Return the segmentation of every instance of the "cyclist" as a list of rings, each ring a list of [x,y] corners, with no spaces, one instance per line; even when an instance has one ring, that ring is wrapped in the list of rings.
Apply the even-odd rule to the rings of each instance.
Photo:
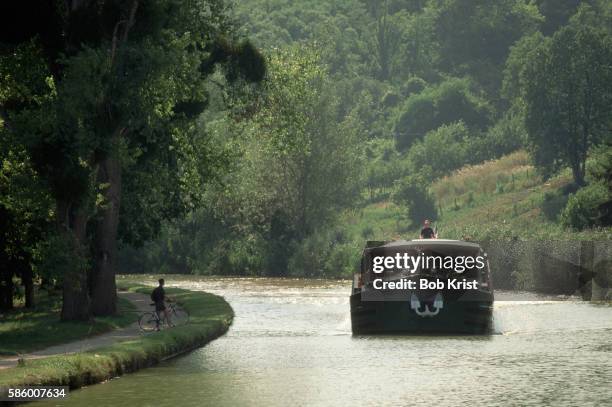
[[[158,280],[159,286],[154,289],[151,294],[151,299],[154,303],[156,312],[160,320],[165,320],[168,326],[171,327],[174,325],[171,323],[170,314],[166,307],[166,301],[171,301],[165,294],[164,286],[165,282],[163,278]],[[162,318],[161,314],[163,311],[164,318]],[[159,326],[157,326],[157,330],[159,330]]]

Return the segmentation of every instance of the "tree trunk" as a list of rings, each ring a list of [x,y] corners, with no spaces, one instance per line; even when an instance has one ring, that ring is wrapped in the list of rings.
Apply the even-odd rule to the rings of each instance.
[[[25,308],[33,308],[35,303],[34,296],[33,272],[30,264],[24,264],[24,268],[22,272],[22,282],[25,288]]]
[[[0,311],[5,311],[9,310],[13,308],[13,292],[12,271],[7,265],[5,261],[0,267]]]
[[[13,308],[13,290],[12,281],[13,271],[10,260],[8,246],[9,246],[8,239],[9,230],[11,230],[13,224],[10,212],[2,205],[0,205],[0,311],[5,311]],[[2,109],[0,107],[0,117],[4,117]]]
[[[574,180],[574,181],[577,185],[581,187],[585,185],[584,174],[584,169],[582,168],[581,167],[580,163],[576,163],[572,165],[572,172]]]
[[[90,303],[87,280],[87,268],[85,259],[86,241],[86,229],[87,217],[81,208],[74,208],[72,203],[65,201],[58,201],[57,206],[58,227],[60,234],[66,238],[70,243],[74,261],[70,268],[63,277],[63,289],[61,319],[66,321],[69,320],[90,320]]]
[[[117,259],[117,238],[121,193],[121,165],[116,153],[111,153],[100,163],[98,174],[98,182],[109,184],[104,193],[106,206],[101,213],[101,219],[96,223],[95,252],[95,260],[92,278],[92,311],[94,315],[99,316],[114,315],[117,311],[117,300],[115,274]]]

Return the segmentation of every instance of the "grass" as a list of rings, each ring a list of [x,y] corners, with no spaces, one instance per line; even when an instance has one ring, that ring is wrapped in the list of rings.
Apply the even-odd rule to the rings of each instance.
[[[155,364],[164,359],[201,346],[226,332],[233,318],[233,311],[227,302],[222,298],[213,294],[170,288],[166,292],[179,302],[190,314],[190,324],[142,336],[135,339],[117,343],[111,346],[96,349],[72,355],[65,355],[27,361],[21,366],[0,371],[0,386],[64,385],[73,388],[104,381],[122,374]],[[151,288],[140,285],[130,285],[122,287],[134,292],[149,293]]]
[[[536,174],[534,169],[530,164],[530,159],[526,151],[519,151],[495,160],[476,165],[466,166],[448,176],[444,177],[432,185],[432,191],[436,197],[439,204],[443,206],[453,206],[456,198],[462,200],[470,194],[483,195],[499,192],[499,186],[504,185],[515,190],[522,190],[541,183],[540,179]]]
[[[608,240],[612,238],[612,228],[586,230],[581,232],[568,231],[542,212],[542,207],[546,194],[558,194],[572,182],[571,172],[567,170],[544,182],[531,164],[528,152],[518,151],[502,158],[477,165],[467,166],[433,183],[429,191],[434,195],[440,216],[435,223],[442,238],[478,240],[524,238],[540,240]],[[383,201],[368,204],[360,210],[346,213],[343,222],[351,239],[361,248],[365,240],[386,240],[402,238],[410,239],[418,236],[419,225],[411,225],[403,218],[401,209],[391,202]]]
[[[51,295],[46,291],[39,291],[34,309],[18,308],[2,315],[2,322],[0,326],[0,355],[11,355],[25,353],[55,345],[80,339],[99,334],[128,325],[137,320],[136,308],[130,301],[120,298],[118,304],[119,314],[111,317],[98,317],[90,322],[60,322],[61,300],[61,295]]]
[[[498,159],[474,166],[467,166],[449,176],[437,181],[432,185],[431,190],[436,199],[440,216],[437,223],[442,236],[447,238],[458,239],[468,238],[476,240],[526,238],[536,240],[609,240],[612,236],[612,228],[595,229],[576,232],[564,228],[555,220],[546,215],[542,209],[546,194],[563,195],[563,190],[573,182],[569,168],[546,181],[539,176],[534,167],[529,164],[529,155],[522,150]]]
[[[398,237],[406,230],[406,223],[402,218],[402,209],[392,202],[384,201],[370,204],[358,210],[354,210],[345,214],[342,224],[348,235],[363,240],[387,240]]]

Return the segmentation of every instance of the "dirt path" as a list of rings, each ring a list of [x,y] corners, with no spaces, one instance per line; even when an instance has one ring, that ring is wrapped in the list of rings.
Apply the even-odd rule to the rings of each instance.
[[[110,345],[117,342],[135,338],[141,335],[137,321],[129,326],[116,330],[84,339],[53,346],[26,354],[20,356],[24,359],[34,359],[63,354],[71,354],[86,351],[91,349]],[[148,295],[138,293],[126,292],[119,292],[118,295],[129,300],[135,304],[139,312],[150,311],[152,307],[149,305],[151,301]],[[0,359],[0,369],[8,368],[16,366],[19,356],[12,356]]]

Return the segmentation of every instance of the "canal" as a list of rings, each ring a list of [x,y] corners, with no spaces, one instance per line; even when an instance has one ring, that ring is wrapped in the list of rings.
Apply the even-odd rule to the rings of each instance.
[[[494,334],[484,337],[457,336],[431,337],[418,336],[356,337],[351,336],[348,299],[351,282],[316,280],[208,278],[168,276],[166,285],[195,290],[203,290],[224,296],[235,310],[236,317],[228,333],[203,348],[155,367],[73,392],[66,401],[37,403],[36,405],[95,406],[252,406],[353,405],[368,406],[451,405],[516,406],[539,405],[612,405],[612,307],[569,300],[552,301],[526,294],[497,293],[494,315]],[[153,284],[154,278],[138,276],[138,280]]]

